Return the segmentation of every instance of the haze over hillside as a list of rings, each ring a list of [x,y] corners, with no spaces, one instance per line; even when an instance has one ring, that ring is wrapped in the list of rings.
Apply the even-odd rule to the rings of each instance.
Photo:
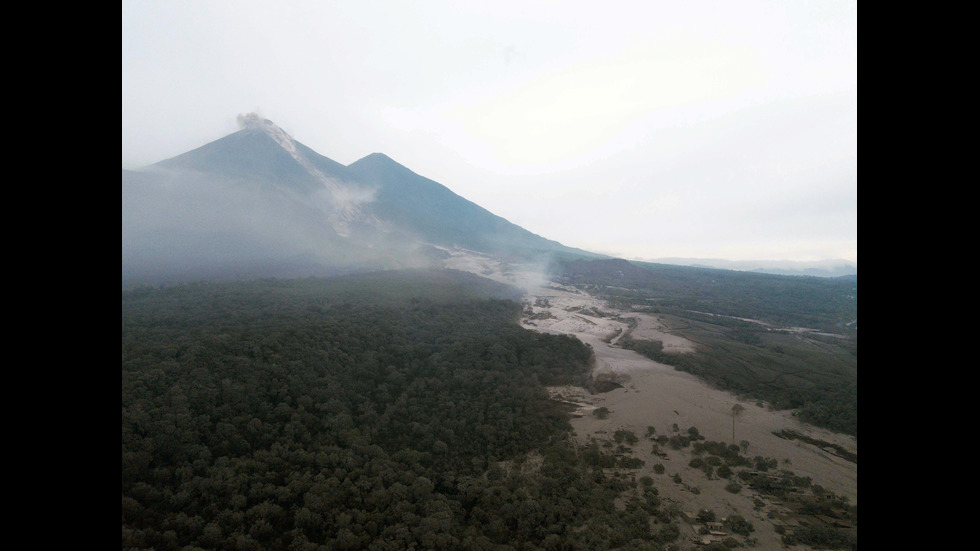
[[[245,115],[239,131],[139,171],[122,170],[123,348],[123,547],[128,548],[474,548],[689,549],[702,543],[768,549],[856,540],[857,458],[857,279],[796,277],[622,260],[575,249],[527,231],[378,152],[345,166],[298,142],[269,120]],[[696,510],[700,523],[724,514],[723,532],[691,522]]]
[[[767,260],[752,260],[736,261],[720,259],[690,258],[658,258],[644,261],[649,262],[676,265],[713,268],[742,271],[750,271],[770,274],[827,277],[857,276],[857,265],[844,259],[830,259],[815,261]]]
[[[251,114],[239,118],[242,130],[139,171],[122,170],[122,260],[124,281],[148,281],[172,279],[320,275],[385,268],[423,267],[446,257],[445,249],[462,248],[528,261],[553,255],[595,258],[602,256],[566,246],[521,228],[458,195],[442,185],[417,174],[383,154],[377,152],[345,166],[306,147],[269,120]]]
[[[748,550],[856,549],[858,484],[857,277],[825,265],[768,261],[857,260],[857,12],[855,0],[812,2],[612,2],[319,2],[154,2],[122,0],[122,548],[164,551],[219,549]]]
[[[253,113],[238,116],[240,130],[195,149],[138,170],[122,170],[122,258],[124,283],[172,281],[205,278],[220,279],[265,276],[296,277],[392,268],[417,268],[437,265],[456,247],[543,266],[560,258],[606,258],[610,256],[574,248],[533,233],[456,194],[446,186],[418,174],[383,153],[372,153],[346,166],[303,145],[271,121]],[[742,261],[675,257],[651,260],[656,263],[786,275],[831,277],[856,276],[856,264],[844,260],[800,261]]]

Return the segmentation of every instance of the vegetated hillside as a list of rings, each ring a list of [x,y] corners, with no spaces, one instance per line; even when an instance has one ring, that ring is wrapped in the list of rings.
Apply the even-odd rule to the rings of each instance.
[[[187,284],[168,288],[144,287],[122,293],[122,548],[199,549],[424,549],[447,548],[486,549],[612,549],[641,544],[658,546],[677,538],[676,512],[661,508],[654,487],[639,488],[603,474],[601,465],[617,466],[617,458],[571,444],[567,411],[547,397],[544,384],[581,384],[590,368],[591,350],[575,338],[529,332],[516,325],[520,304],[498,298],[501,287],[451,273],[385,272],[368,277]],[[613,505],[617,495],[633,504],[623,512]]]
[[[751,319],[787,327],[804,327],[833,332],[853,333],[857,316],[857,277],[833,278],[799,277],[625,261],[626,260],[574,260],[558,262],[551,269],[552,273],[568,283],[602,288],[603,293],[611,296],[622,295],[631,302],[648,306],[681,309]]]

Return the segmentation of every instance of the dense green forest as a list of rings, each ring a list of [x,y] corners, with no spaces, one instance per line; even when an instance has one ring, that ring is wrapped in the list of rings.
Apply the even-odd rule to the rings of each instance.
[[[679,535],[671,513],[661,507],[654,488],[639,489],[604,473],[595,449],[580,449],[571,442],[567,411],[547,397],[544,384],[583,384],[592,360],[591,350],[576,338],[536,333],[519,328],[520,304],[505,297],[514,291],[465,274],[442,272],[400,272],[344,278],[187,284],[160,288],[143,287],[122,292],[122,549],[191,550],[202,549],[487,549],[657,549]],[[613,498],[626,495],[635,506],[623,511],[614,507]]]

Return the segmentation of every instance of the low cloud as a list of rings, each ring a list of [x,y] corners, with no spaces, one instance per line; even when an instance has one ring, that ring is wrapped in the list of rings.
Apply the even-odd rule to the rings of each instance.
[[[304,199],[268,185],[247,184],[198,174],[154,168],[145,172],[124,172],[122,188],[122,259],[124,279],[152,282],[193,277],[213,277],[217,274],[285,277],[329,274],[354,269],[372,269],[426,266],[432,259],[406,236],[388,232],[364,213],[337,209],[331,193],[327,190]],[[350,204],[365,205],[374,199],[374,190],[346,186],[343,200]],[[347,214],[341,227],[350,230],[350,235],[338,233],[337,220]]]

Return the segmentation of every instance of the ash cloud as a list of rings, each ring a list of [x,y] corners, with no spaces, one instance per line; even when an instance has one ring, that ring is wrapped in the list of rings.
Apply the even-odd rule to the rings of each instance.
[[[240,129],[256,128],[269,121],[255,112],[251,112],[246,114],[237,114],[236,121]]]

